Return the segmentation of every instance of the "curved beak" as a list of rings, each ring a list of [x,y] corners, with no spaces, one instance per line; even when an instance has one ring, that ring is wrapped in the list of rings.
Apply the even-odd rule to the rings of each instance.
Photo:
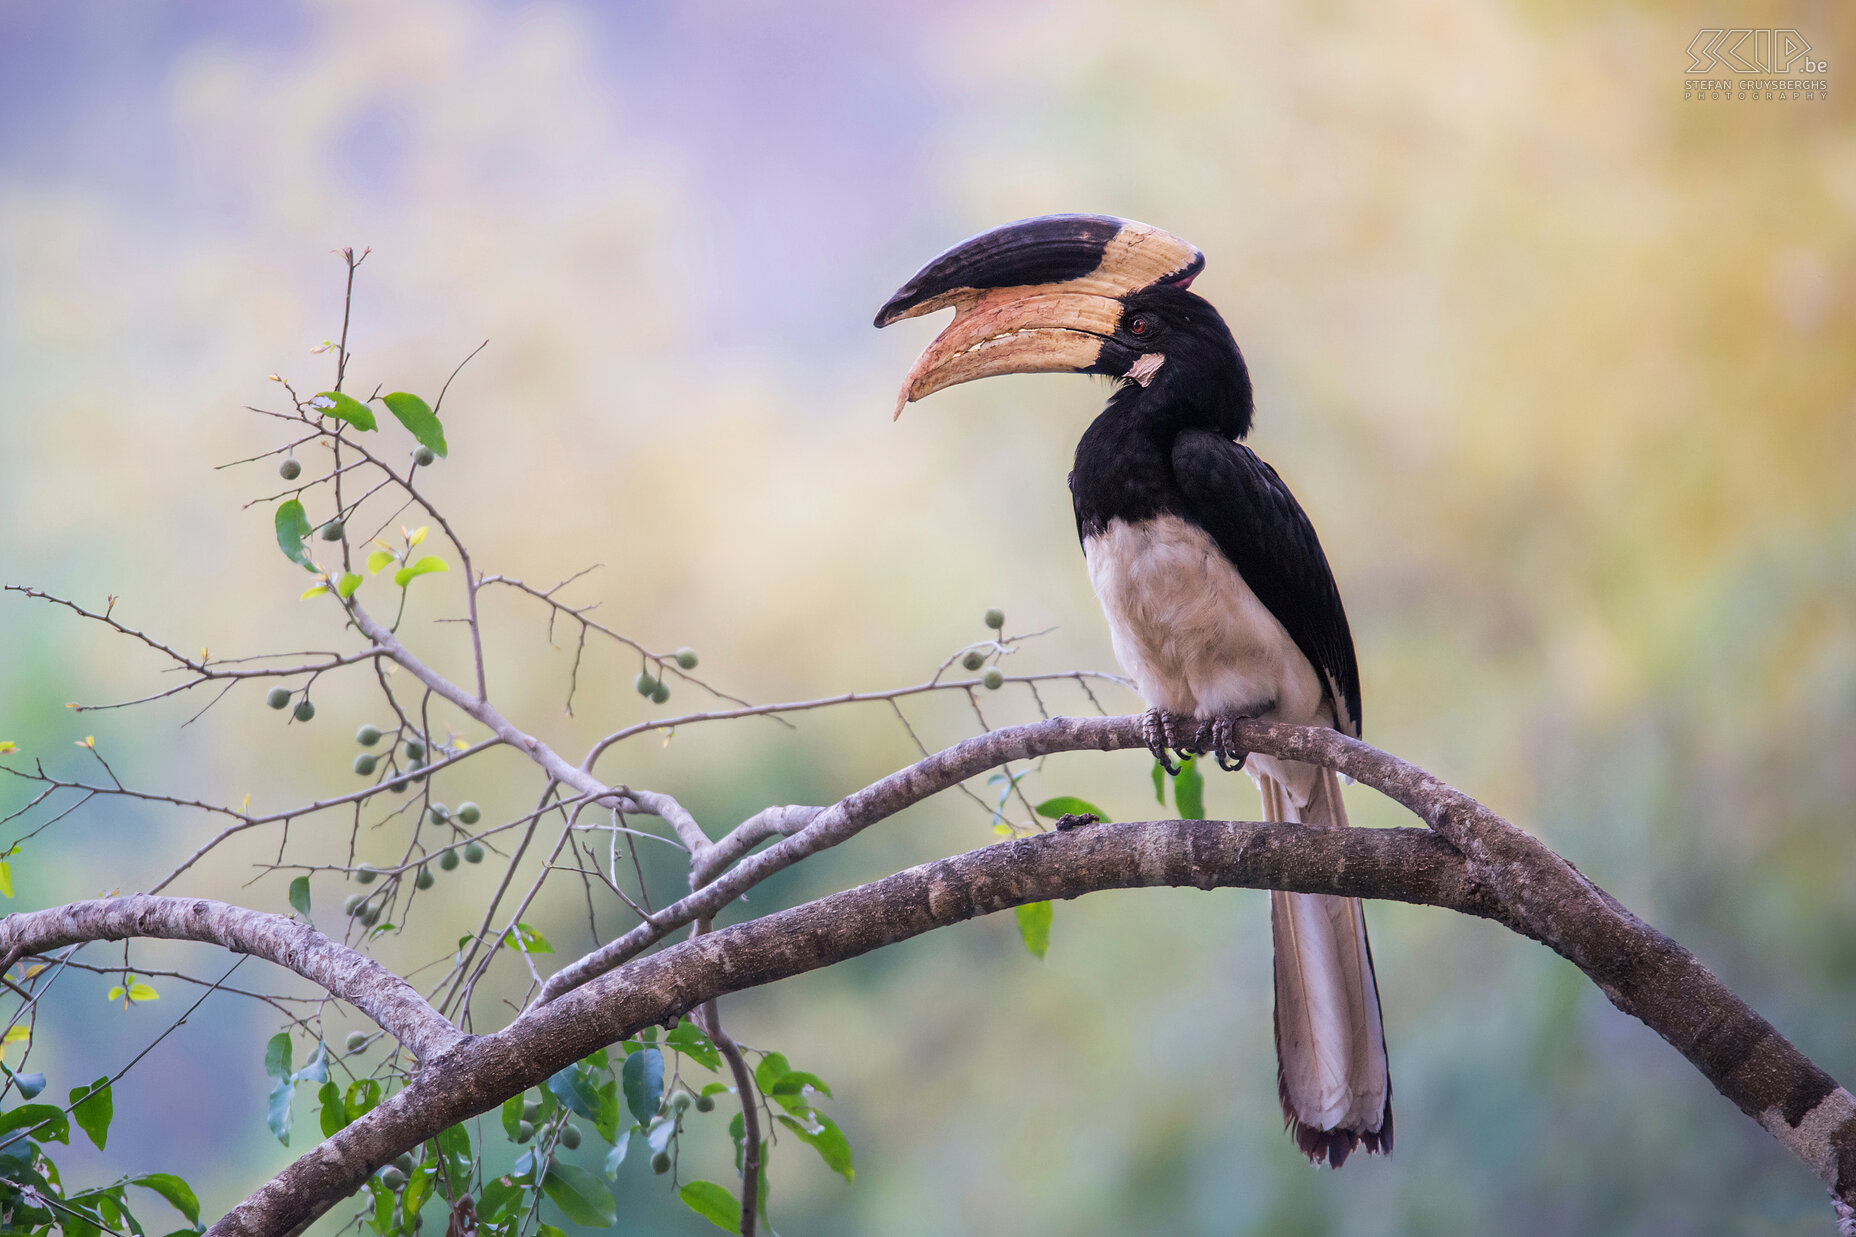
[[[904,383],[895,410],[947,387],[993,375],[1038,372],[1124,373],[1136,354],[1114,341],[1128,294],[1160,283],[1186,287],[1203,267],[1203,255],[1186,241],[1149,225],[1107,216],[1057,215],[1015,222],[968,239],[930,262],[886,303],[875,319],[878,327],[952,306],[956,316],[916,361]]]
[[[1105,347],[1125,351],[1111,341],[1124,308],[1119,300],[1087,293],[1055,291],[1047,287],[999,289],[980,294],[958,306],[954,319],[923,352],[906,377],[893,415],[898,419],[905,405],[948,387],[988,376],[1040,372],[1089,372],[1101,361]]]

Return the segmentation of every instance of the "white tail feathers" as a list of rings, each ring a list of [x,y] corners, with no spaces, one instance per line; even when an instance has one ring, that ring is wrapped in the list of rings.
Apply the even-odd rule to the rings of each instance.
[[[1279,1091],[1285,1119],[1299,1148],[1313,1160],[1339,1167],[1358,1145],[1375,1154],[1392,1151],[1391,1085],[1378,996],[1362,906],[1357,898],[1273,892],[1271,906],[1275,961],[1275,1021]],[[1337,776],[1330,770],[1313,771],[1305,802],[1299,802],[1273,761],[1251,770],[1261,792],[1265,820],[1340,826],[1348,825]]]

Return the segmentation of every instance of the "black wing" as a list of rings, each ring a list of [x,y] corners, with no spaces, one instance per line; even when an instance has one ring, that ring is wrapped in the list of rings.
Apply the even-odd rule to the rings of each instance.
[[[1177,435],[1172,454],[1173,470],[1193,520],[1206,530],[1266,608],[1281,622],[1291,637],[1342,703],[1354,735],[1360,735],[1361,703],[1357,660],[1345,612],[1328,562],[1308,517],[1273,469],[1248,448],[1205,430],[1191,429]]]

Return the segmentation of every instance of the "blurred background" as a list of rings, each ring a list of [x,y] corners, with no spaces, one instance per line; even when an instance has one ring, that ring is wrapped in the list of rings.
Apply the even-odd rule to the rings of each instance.
[[[598,561],[573,595],[652,648],[696,647],[716,684],[760,702],[919,682],[999,605],[1029,642],[1009,670],[1114,669],[1076,544],[1065,484],[1071,450],[1105,391],[1084,378],[1014,378],[958,388],[889,421],[896,385],[933,326],[870,330],[873,310],[931,254],[984,226],[1058,210],[1122,213],[1180,232],[1209,255],[1200,282],[1243,344],[1260,394],[1254,446],[1281,470],[1319,527],[1348,604],[1364,675],[1366,736],[1502,810],[1687,946],[1833,1074],[1856,1079],[1856,132],[1843,88],[1856,14],[1844,4],[1630,5],[1516,2],[757,4],[0,2],[0,577],[70,595],[191,652],[347,647],[271,541],[272,464],[213,468],[279,445],[273,371],[309,392],[330,384],[344,245],[373,246],[355,295],[351,388],[435,390],[484,338],[444,405],[452,453],[429,478],[483,568],[546,584]],[[725,1003],[736,1036],[828,1078],[858,1162],[849,1187],[794,1142],[775,1152],[772,1216],[784,1234],[1817,1233],[1828,1227],[1822,1188],[1663,1043],[1549,952],[1488,925],[1426,908],[1370,908],[1398,1097],[1398,1155],[1312,1172],[1280,1132],[1272,1069],[1266,896],[1142,890],[1059,905],[1048,959],[1031,959],[1001,916]],[[351,788],[352,728],[380,711],[364,680],[319,686],[317,722],[289,728],[249,690],[180,730],[200,701],[81,716],[63,708],[160,687],[156,658],[64,612],[0,595],[0,734],[58,772],[91,774],[88,734],[127,782],[267,810]],[[288,1151],[265,1131],[263,1051],[276,1011],[219,995],[119,1083],[109,1152],[70,1151],[71,1177],[160,1168],[188,1176],[216,1215],[315,1137],[305,1091]],[[914,747],[884,706],[639,737],[601,766],[610,778],[670,790],[719,831],[767,803],[828,801],[910,760]],[[563,711],[570,654],[550,647],[543,613],[511,595],[488,606],[492,691],[515,720],[567,752],[653,712],[629,687],[636,659],[589,653],[573,717]],[[65,819],[14,857],[15,910],[149,884],[217,827],[206,817],[119,803]],[[1686,49],[1704,24],[1796,28],[1831,65],[1828,102],[1683,101]],[[122,1065],[193,998],[181,984],[130,1011],[105,1003],[106,977],[74,977],[49,997],[31,1060],[62,1090]],[[987,813],[951,793],[762,888],[754,914],[993,840]],[[1089,796],[1119,820],[1154,814],[1144,757],[1054,757],[1027,789]],[[383,960],[423,966],[472,926],[500,871],[452,873]],[[175,887],[283,911],[286,875],[247,884],[278,838],[222,851]],[[710,1232],[633,1153],[615,1187],[627,1232]],[[530,767],[500,753],[460,770],[443,794],[516,814],[539,792]],[[408,631],[441,668],[461,671],[456,575],[421,582]],[[564,886],[530,918],[564,951],[588,944],[579,889]],[[730,1179],[721,1115],[688,1138],[684,1174]],[[972,731],[963,701],[909,706],[931,747]],[[221,973],[223,954],[137,946],[136,964]],[[1212,815],[1254,815],[1248,779],[1212,776]],[[346,824],[298,827],[296,858],[337,856]],[[1354,788],[1355,823],[1399,824],[1399,811]],[[1036,715],[1011,689],[983,701],[996,724]],[[380,830],[362,856],[397,855],[405,836]],[[1078,692],[1050,689],[1052,710],[1091,711]],[[345,890],[314,886],[323,922]]]

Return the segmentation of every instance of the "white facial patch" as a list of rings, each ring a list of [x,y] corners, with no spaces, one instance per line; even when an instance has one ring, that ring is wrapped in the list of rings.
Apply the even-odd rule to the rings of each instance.
[[[1165,355],[1156,352],[1141,355],[1129,368],[1125,377],[1136,382],[1144,388],[1149,385],[1153,376],[1166,360]]]

